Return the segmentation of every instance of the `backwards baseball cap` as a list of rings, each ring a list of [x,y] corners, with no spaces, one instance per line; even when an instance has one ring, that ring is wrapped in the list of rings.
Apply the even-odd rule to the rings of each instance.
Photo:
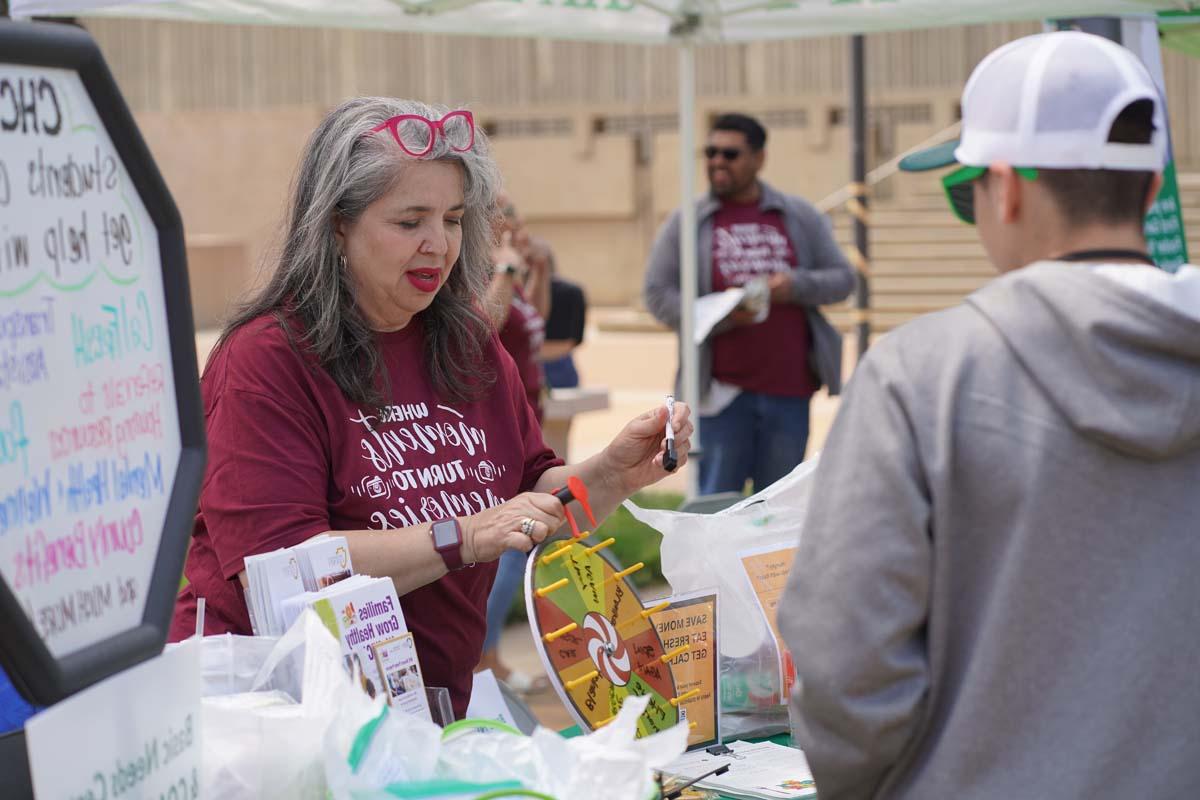
[[[992,162],[1007,162],[1026,179],[1036,179],[1037,168],[1160,172],[1166,164],[1166,130],[1159,90],[1145,66],[1130,50],[1102,37],[1073,30],[1027,36],[997,49],[980,62],[966,84],[962,97],[962,130],[960,139],[909,155],[900,162],[901,170],[922,171],[958,165],[963,167],[943,179],[954,212],[968,222],[973,222],[973,196],[969,183],[982,175]],[[1108,141],[1114,121],[1128,106],[1141,100],[1153,105],[1153,134],[1148,144],[1127,144]]]

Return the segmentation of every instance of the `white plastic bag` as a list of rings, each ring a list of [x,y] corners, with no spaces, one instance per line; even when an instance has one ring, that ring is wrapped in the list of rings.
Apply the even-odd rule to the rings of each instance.
[[[817,458],[813,456],[768,488],[716,514],[696,514],[641,508],[627,500],[625,506],[635,518],[662,533],[661,555],[663,572],[675,594],[716,589],[719,594],[719,669],[721,677],[721,726],[724,739],[771,735],[789,730],[788,712],[783,696],[780,654],[773,633],[741,565],[740,556],[744,551],[798,545],[803,517],[808,505]]]
[[[202,701],[204,786],[206,795],[231,800],[270,798],[295,798],[299,800],[324,800],[326,793],[323,745],[327,728],[335,717],[345,719],[347,725],[360,725],[377,712],[377,705],[363,694],[344,670],[339,643],[312,612],[307,610],[281,638],[220,636],[204,638],[202,658],[206,696]]]
[[[455,723],[442,731],[425,720],[387,709],[356,732],[340,718],[331,726],[327,740],[327,777],[332,796],[338,800],[393,800],[398,797],[426,800],[475,800],[482,797],[539,797],[562,800],[647,800],[653,793],[652,769],[662,767],[680,756],[686,747],[687,727],[682,724],[651,737],[635,740],[637,720],[649,700],[630,697],[614,721],[592,735],[568,739],[539,726],[531,737],[492,720],[469,720]]]

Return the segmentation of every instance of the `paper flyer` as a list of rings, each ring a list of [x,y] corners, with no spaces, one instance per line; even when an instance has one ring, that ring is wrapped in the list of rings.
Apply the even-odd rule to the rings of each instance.
[[[493,672],[489,668],[476,673],[473,678],[472,692],[465,718],[472,719],[486,719],[499,721],[513,727],[518,727],[516,719],[505,701]]]
[[[381,685],[385,690],[385,697],[390,705],[408,714],[419,716],[432,721],[432,717],[418,660],[415,643],[411,633],[404,634],[377,642],[372,645]]]
[[[694,304],[695,313],[694,332],[694,339],[697,346],[702,345],[711,333],[713,329],[741,303],[745,296],[745,290],[740,288],[732,288],[721,292],[716,292],[697,298]]]
[[[304,583],[306,591],[318,591],[350,577],[353,573],[353,568],[346,539],[340,536],[320,536],[305,542],[291,549],[299,556]]]
[[[789,697],[791,687],[795,679],[794,668],[777,623],[778,606],[792,568],[797,550],[796,546],[780,547],[774,545],[740,552],[739,556],[750,584],[777,643],[780,660],[781,685],[784,689],[784,698]]]
[[[256,635],[280,636],[286,629],[282,608],[285,601],[305,591],[299,561],[290,549],[284,548],[267,553],[249,556],[243,561],[249,584],[246,593],[247,604]]]
[[[762,800],[804,800],[818,796],[811,771],[801,750],[769,742],[753,743],[738,741],[730,744],[725,752],[715,754],[704,749],[686,754],[663,768],[663,772],[686,778],[695,778],[725,764],[729,764],[729,770],[722,775],[704,779],[696,785],[700,788],[717,790],[723,797]]]
[[[348,670],[359,673],[365,691],[373,698],[381,690],[372,644],[409,632],[391,579],[356,576],[331,586],[321,592],[319,598],[308,601],[323,623],[340,641]]]
[[[680,703],[680,717],[690,725],[695,724],[688,732],[688,750],[721,742],[718,707],[720,692],[718,663],[717,620],[717,595],[715,591],[702,591],[670,597],[645,604],[647,609],[655,609],[667,601],[668,607],[653,612],[647,617],[658,633],[667,654],[685,645],[689,649],[677,655],[669,662],[678,697],[686,697],[693,692],[699,692]]]

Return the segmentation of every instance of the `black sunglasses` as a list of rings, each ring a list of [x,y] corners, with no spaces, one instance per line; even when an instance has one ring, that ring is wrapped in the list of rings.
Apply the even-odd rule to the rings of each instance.
[[[719,153],[725,161],[735,161],[741,156],[744,151],[738,148],[721,148],[710,145],[704,148],[704,154],[707,160],[711,160],[716,158]]]

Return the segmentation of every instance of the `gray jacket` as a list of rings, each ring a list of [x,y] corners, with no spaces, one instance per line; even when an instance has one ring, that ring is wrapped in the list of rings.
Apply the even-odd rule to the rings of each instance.
[[[1080,263],[1042,262],[999,278],[952,309],[920,318],[885,337],[856,370],[822,454],[793,572],[779,608],[780,625],[796,664],[799,690],[793,693],[793,729],[812,766],[821,800],[869,798],[1196,798],[1200,781],[1200,438],[1200,308],[1190,309],[1178,277],[1137,267],[1122,283]],[[1162,297],[1127,285],[1132,280],[1158,282]],[[1191,271],[1190,285],[1200,290],[1200,274]]]
[[[833,237],[829,219],[805,200],[783,194],[761,181],[760,210],[780,212],[798,264],[792,272],[792,291],[795,302],[806,307],[810,336],[810,366],[820,383],[828,387],[830,394],[837,394],[841,389],[842,338],[816,307],[844,300],[854,288],[855,276]],[[651,252],[644,283],[644,302],[657,320],[679,332],[681,315],[679,241],[680,215],[677,209],[660,229]],[[698,295],[703,296],[712,292],[712,266],[713,218],[721,203],[711,193],[696,203],[698,234]],[[699,352],[701,398],[707,396],[711,381],[711,348],[706,341]]]

